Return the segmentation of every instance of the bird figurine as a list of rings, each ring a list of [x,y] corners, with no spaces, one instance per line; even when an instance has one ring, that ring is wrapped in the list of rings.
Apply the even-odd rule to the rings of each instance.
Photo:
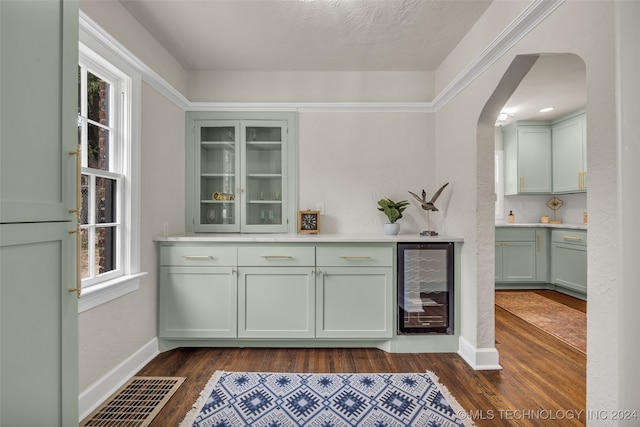
[[[449,183],[446,183],[436,191],[430,201],[426,201],[426,193],[424,189],[422,191],[422,199],[416,194],[410,191],[408,192],[415,197],[417,201],[421,203],[422,208],[427,211],[438,211],[438,208],[434,204],[444,189]]]

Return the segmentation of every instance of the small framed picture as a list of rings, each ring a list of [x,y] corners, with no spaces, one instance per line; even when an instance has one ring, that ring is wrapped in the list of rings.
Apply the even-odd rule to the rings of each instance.
[[[320,211],[310,211],[298,211],[298,233],[307,234],[320,233]]]

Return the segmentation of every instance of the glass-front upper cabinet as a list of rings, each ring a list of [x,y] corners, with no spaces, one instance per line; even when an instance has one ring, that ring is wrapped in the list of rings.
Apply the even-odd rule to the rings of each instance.
[[[199,138],[199,149],[196,149],[196,164],[200,165],[199,180],[196,180],[196,194],[199,194],[199,208],[195,219],[197,232],[200,226],[208,226],[223,225],[231,231],[240,231],[238,222],[240,210],[237,204],[236,194],[240,188],[240,178],[237,174],[240,169],[240,135],[238,122],[227,121],[202,121],[197,124],[195,128],[196,137]]]
[[[240,232],[244,233],[285,232],[289,231],[291,185],[289,171],[290,155],[289,150],[290,120],[260,119],[234,120],[203,119],[208,113],[187,113],[187,231],[202,232]]]

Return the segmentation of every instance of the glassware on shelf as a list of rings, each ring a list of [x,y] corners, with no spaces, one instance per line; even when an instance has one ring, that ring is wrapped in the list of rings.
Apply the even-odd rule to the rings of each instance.
[[[209,223],[214,224],[217,216],[215,207],[210,207],[208,210],[207,214],[207,218],[209,222]]]

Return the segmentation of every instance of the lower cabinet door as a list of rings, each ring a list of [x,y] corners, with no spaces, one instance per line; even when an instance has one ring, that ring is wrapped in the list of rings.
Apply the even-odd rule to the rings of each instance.
[[[534,242],[503,242],[502,251],[502,280],[506,282],[532,282],[536,280],[536,269],[535,256],[536,250]]]
[[[46,223],[0,224],[0,426],[40,426],[61,427],[78,425],[78,305],[76,293],[68,290],[76,285],[76,247],[75,236],[68,233],[73,223],[54,222]]]
[[[160,267],[159,309],[159,337],[164,338],[237,338],[237,278],[234,267]]]
[[[553,243],[552,250],[552,283],[566,288],[586,294],[587,292],[587,255],[586,246],[560,243]]]
[[[238,337],[245,338],[285,339],[294,338],[313,338],[315,334],[315,269],[311,267],[241,267],[239,272],[238,305]]]
[[[391,268],[383,267],[319,267],[316,295],[317,306],[316,313],[316,336],[320,338],[392,338],[393,324],[393,272]]]

